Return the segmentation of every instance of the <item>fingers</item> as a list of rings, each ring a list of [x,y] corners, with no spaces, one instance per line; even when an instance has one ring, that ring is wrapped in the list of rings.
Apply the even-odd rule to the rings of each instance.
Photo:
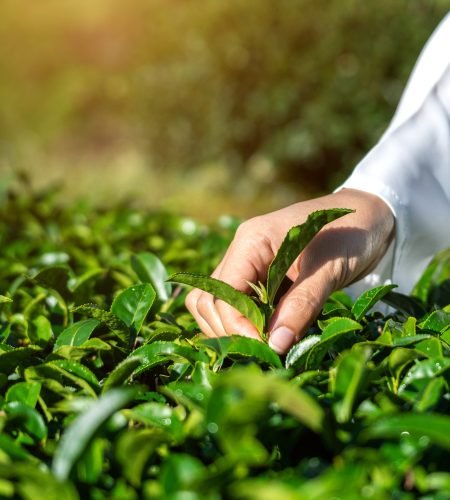
[[[251,224],[245,223],[244,228],[238,231],[234,240],[223,259],[212,275],[212,277],[224,281],[243,293],[248,293],[251,289],[247,282],[255,282],[265,279],[268,265],[273,258],[273,254],[270,241],[251,229]],[[259,340],[260,336],[255,326],[237,310],[223,301],[216,299],[210,294],[197,289],[190,292],[186,299],[186,306],[194,317],[202,330],[207,336],[214,337],[235,334],[251,337]]]

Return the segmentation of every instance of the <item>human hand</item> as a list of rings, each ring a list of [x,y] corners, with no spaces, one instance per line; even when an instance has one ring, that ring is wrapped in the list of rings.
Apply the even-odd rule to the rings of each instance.
[[[394,228],[394,217],[388,206],[378,196],[352,189],[344,189],[336,193],[295,204],[274,212],[248,220],[239,227],[233,240],[221,262],[211,275],[248,294],[252,290],[247,282],[266,281],[268,268],[290,228],[303,223],[312,211],[333,208],[353,208],[355,212],[334,221],[323,228],[296,259],[286,275],[293,283],[281,298],[269,323],[269,345],[280,354],[284,354],[300,339],[319,313],[328,296],[334,291],[338,290],[363,277],[373,269],[385,253],[393,236]],[[203,332],[211,338],[234,334],[260,339],[258,331],[245,317],[229,305],[198,289],[194,289],[187,296],[186,305],[197,321]]]

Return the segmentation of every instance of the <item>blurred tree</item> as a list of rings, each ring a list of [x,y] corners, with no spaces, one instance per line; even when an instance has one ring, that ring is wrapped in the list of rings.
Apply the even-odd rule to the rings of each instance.
[[[210,161],[225,163],[238,176],[244,167],[257,176],[265,176],[259,165],[275,164],[277,179],[301,186],[312,195],[336,185],[377,139],[390,118],[420,48],[449,7],[448,0],[382,0],[362,2],[355,0],[134,0],[125,3],[117,0],[99,2],[50,0],[35,5],[23,0],[3,0],[0,10],[0,102],[0,156],[15,161],[16,152],[30,144],[36,148],[67,155],[135,145],[155,167],[185,169]]]

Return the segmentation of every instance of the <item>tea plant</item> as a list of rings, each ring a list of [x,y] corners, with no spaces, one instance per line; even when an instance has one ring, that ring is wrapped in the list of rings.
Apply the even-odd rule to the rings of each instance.
[[[103,212],[80,206],[60,207],[53,192],[34,194],[23,192],[6,192],[0,205],[0,292],[0,498],[51,499],[226,498],[263,499],[450,498],[449,344],[450,340],[450,260],[448,252],[432,263],[410,298],[383,286],[367,292],[354,302],[343,292],[334,293],[307,334],[283,360],[264,343],[240,336],[206,339],[184,307],[184,289],[166,281],[186,269],[207,275],[217,265],[237,224],[227,217],[210,229],[184,218],[159,212],[145,213],[122,205]],[[290,256],[273,262],[262,298],[271,306],[287,263],[330,214],[316,214],[308,220],[321,220],[310,230],[293,230],[283,247]],[[258,302],[239,295],[239,306],[260,321]],[[380,299],[392,306],[391,312],[385,315],[372,309]],[[218,294],[228,295],[229,289],[218,288]]]

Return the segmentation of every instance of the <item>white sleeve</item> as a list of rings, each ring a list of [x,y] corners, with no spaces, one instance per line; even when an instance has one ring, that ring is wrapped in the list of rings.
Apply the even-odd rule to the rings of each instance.
[[[396,232],[394,240],[384,258],[370,275],[352,286],[353,295],[371,286],[391,281],[399,286],[398,291],[409,293],[434,254],[450,245],[450,28],[450,13],[439,26],[425,47],[412,74],[391,124],[379,142],[357,166],[351,175],[340,188],[352,188],[378,195],[388,204],[396,218]]]

